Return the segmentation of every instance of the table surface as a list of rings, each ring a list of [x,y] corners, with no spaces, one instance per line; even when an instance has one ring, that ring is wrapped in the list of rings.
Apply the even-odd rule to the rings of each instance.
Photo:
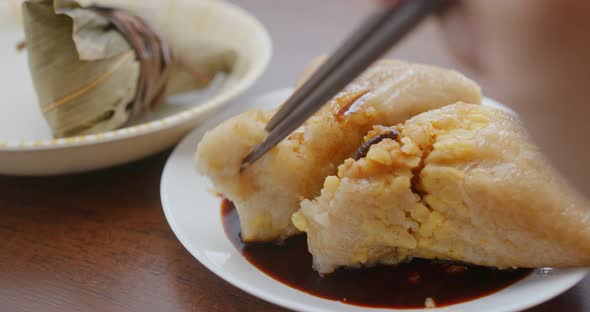
[[[207,270],[182,247],[168,226],[160,204],[159,187],[161,173],[169,151],[141,161],[101,171],[69,176],[36,178],[0,177],[0,311],[281,311],[284,310],[251,296],[227,283]],[[348,0],[296,1],[279,0],[271,2],[264,0],[236,0],[237,4],[249,9],[268,27],[274,43],[274,56],[269,69],[257,84],[235,102],[246,101],[266,91],[291,85],[302,68],[315,56],[328,52],[371,8],[363,1]],[[431,22],[424,25],[391,54],[396,57],[461,69],[443,50]],[[572,290],[530,311],[590,311],[590,279],[586,278]],[[305,15],[305,24],[299,21]]]
[[[96,172],[63,177],[33,178],[0,177],[0,311],[241,311],[280,311],[284,310],[241,291],[211,273],[187,252],[175,237],[166,221],[160,204],[159,187],[161,174],[168,152],[125,166]],[[530,311],[589,311],[590,278],[582,283],[555,299]]]

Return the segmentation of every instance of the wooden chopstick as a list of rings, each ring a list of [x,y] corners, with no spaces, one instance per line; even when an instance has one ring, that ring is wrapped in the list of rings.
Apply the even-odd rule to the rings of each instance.
[[[265,127],[269,134],[265,141],[255,147],[243,160],[240,172],[246,168],[299,127],[325,103],[340,91],[359,75],[377,59],[398,42],[427,16],[443,7],[447,0],[402,0],[400,4],[383,9],[373,15],[339,47],[330,59],[315,72],[310,79],[291,96]]]
[[[381,10],[375,13],[373,17],[365,20],[358,30],[349,37],[324,64],[318,68],[316,72],[291,96],[287,100],[280,109],[267,124],[266,130],[270,132],[296,107],[315,90],[322,85],[322,83],[333,71],[344,63],[349,55],[356,49],[358,44],[364,39],[369,37],[382,25],[389,14],[388,10]]]

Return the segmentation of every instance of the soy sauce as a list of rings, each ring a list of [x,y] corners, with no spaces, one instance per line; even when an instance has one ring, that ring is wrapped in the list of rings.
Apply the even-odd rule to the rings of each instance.
[[[232,202],[224,199],[222,203],[222,219],[226,234],[235,246],[250,263],[277,281],[296,289],[322,298],[359,306],[386,308],[424,308],[426,298],[431,297],[438,307],[464,302],[488,295],[511,285],[527,276],[532,270],[528,269],[500,270],[485,267],[418,259],[395,266],[379,265],[371,268],[353,269],[340,269],[329,275],[322,277],[312,269],[312,255],[308,252],[305,234],[288,239],[280,245],[274,243],[246,244],[241,241],[238,215]]]

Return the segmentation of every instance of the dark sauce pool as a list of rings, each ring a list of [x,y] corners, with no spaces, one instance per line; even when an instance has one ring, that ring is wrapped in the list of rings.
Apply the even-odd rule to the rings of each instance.
[[[477,266],[472,266],[418,259],[395,266],[380,266],[358,269],[340,269],[332,274],[321,277],[312,268],[312,256],[307,250],[306,236],[302,235],[288,239],[284,244],[278,245],[273,243],[255,244],[246,244],[241,241],[238,215],[231,201],[224,199],[222,203],[222,219],[226,233],[234,245],[250,263],[274,279],[291,287],[321,298],[338,301],[358,306],[388,308],[423,308],[427,297],[432,298],[438,307],[467,301],[488,295],[511,285],[527,276],[532,269],[500,270]]]

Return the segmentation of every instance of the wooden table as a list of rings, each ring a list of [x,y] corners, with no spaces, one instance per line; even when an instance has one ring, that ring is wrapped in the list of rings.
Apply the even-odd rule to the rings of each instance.
[[[168,154],[167,152],[139,162],[107,170],[73,176],[38,178],[0,177],[0,311],[249,311],[280,311],[284,310],[256,298],[230,285],[207,270],[182,247],[170,229],[164,217],[160,202],[159,185],[162,169]],[[563,295],[530,311],[590,311],[590,278]]]

